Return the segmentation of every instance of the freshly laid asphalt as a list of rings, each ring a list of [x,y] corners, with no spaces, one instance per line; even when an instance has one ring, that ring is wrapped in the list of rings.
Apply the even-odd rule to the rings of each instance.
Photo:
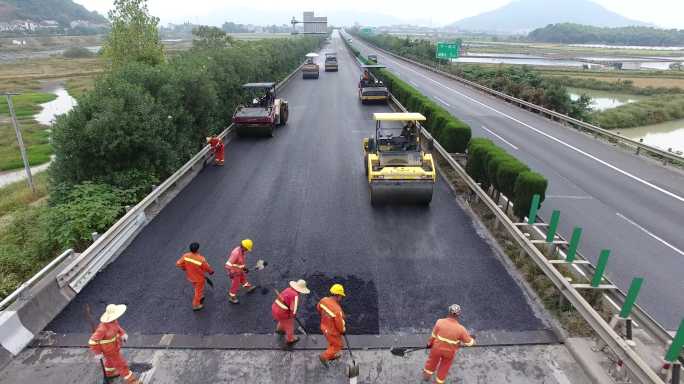
[[[382,53],[354,38],[354,44],[363,54],[374,53],[378,55],[380,63],[472,127],[474,137],[487,137],[549,179],[548,195],[539,214],[548,221],[553,210],[561,210],[559,233],[569,240],[574,226],[583,227],[580,251],[595,264],[602,249],[612,249],[606,272],[609,278],[626,292],[633,277],[643,277],[645,281],[637,302],[668,329],[675,330],[684,315],[684,278],[684,173],[661,166],[557,123],[488,95],[453,80]]]
[[[227,254],[243,238],[253,238],[256,247],[248,257],[249,266],[262,258],[270,263],[266,270],[248,274],[252,282],[283,289],[289,280],[305,278],[320,297],[334,281],[346,284],[347,297],[343,305],[349,316],[348,327],[351,334],[387,334],[427,332],[452,302],[463,305],[463,322],[473,330],[527,331],[547,328],[536,316],[522,292],[470,218],[458,205],[445,181],[438,181],[430,207],[403,206],[371,207],[362,159],[362,139],[374,131],[373,112],[388,111],[388,106],[362,106],[356,96],[356,85],[361,71],[336,37],[331,48],[339,53],[340,72],[322,73],[319,80],[294,79],[281,93],[290,104],[290,121],[271,139],[236,139],[227,146],[225,167],[207,166],[138,236],[117,261],[102,271],[46,329],[59,333],[87,333],[88,325],[83,316],[84,305],[89,302],[97,314],[109,303],[126,303],[129,308],[121,323],[132,334],[156,334],[169,333],[195,335],[254,333],[272,333],[271,305],[273,293],[241,295],[241,305],[229,305],[226,294],[229,281],[223,269]],[[205,309],[198,313],[190,309],[192,289],[174,263],[192,241],[201,242],[201,252],[215,269],[214,289],[207,287]],[[309,331],[317,331],[314,294],[305,298],[301,315]]]

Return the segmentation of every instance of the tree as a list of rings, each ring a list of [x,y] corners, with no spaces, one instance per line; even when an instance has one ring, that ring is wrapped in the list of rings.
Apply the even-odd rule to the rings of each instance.
[[[104,45],[103,53],[111,62],[112,66],[117,67],[130,62],[140,62],[156,66],[164,61],[164,50],[159,37],[158,27],[159,19],[150,15],[147,8],[147,0],[114,0],[114,9],[110,11],[108,15],[112,25],[111,31]]]
[[[206,49],[213,50],[225,48],[233,43],[234,39],[226,34],[222,29],[216,27],[204,26],[200,26],[192,30],[193,40],[193,47],[200,49]]]

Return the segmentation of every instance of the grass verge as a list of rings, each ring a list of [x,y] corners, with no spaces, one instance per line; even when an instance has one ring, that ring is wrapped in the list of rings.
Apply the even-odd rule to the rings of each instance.
[[[52,151],[49,141],[49,132],[41,125],[34,120],[34,115],[40,111],[40,104],[48,102],[56,98],[55,94],[35,92],[30,92],[13,97],[14,108],[27,152],[30,165],[39,165],[49,161]],[[23,166],[15,131],[10,118],[6,100],[0,100],[0,171],[17,169]]]
[[[10,214],[23,207],[25,207],[38,201],[47,196],[48,192],[47,190],[48,178],[47,172],[41,172],[33,176],[34,185],[36,189],[36,194],[32,193],[25,180],[15,182],[4,187],[0,188],[0,218]]]

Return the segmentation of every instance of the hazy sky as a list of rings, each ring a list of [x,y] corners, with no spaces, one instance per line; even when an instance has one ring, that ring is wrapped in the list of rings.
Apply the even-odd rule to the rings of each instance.
[[[248,2],[241,0],[147,0],[152,14],[161,18],[161,23],[189,21],[195,23],[218,24],[216,19],[219,13],[226,20],[230,19],[236,22],[258,23],[259,11],[266,13],[272,18],[281,13],[285,24],[292,15],[300,17],[302,10],[314,10],[318,14],[326,15],[326,10],[343,11],[359,11],[384,14],[408,21],[420,20],[438,25],[447,24],[463,18],[498,8],[512,0],[489,0],[467,1],[422,0],[417,2],[390,0],[347,0],[343,2],[330,1],[326,6],[319,0],[260,0]],[[652,23],[664,27],[684,29],[684,0],[593,0],[609,9],[630,18]],[[74,0],[90,9],[105,14],[111,7],[113,0]],[[335,24],[335,19],[329,19],[330,23]],[[267,20],[263,23],[272,23],[275,21]],[[550,5],[555,0],[549,0]]]

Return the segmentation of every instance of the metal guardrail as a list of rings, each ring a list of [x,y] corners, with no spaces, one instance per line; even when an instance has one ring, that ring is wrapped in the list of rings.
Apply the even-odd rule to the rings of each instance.
[[[37,273],[28,280],[20,285],[17,289],[0,302],[0,310],[2,310],[8,306],[21,296],[24,292],[51,271],[58,265],[63,261],[74,253],[72,249],[68,249],[61,254],[44,267]]]
[[[592,132],[596,135],[600,135],[612,140],[618,141],[636,149],[636,153],[639,154],[641,150],[659,156],[676,164],[684,164],[684,156],[680,156],[674,153],[663,150],[659,148],[647,145],[635,140],[625,137],[602,128],[545,108],[521,99],[516,98],[506,94],[465,79],[452,74],[414,60],[401,56],[378,47],[371,43],[364,41],[364,43],[377,50],[383,53],[404,61],[421,67],[430,71],[452,79],[475,88],[488,94],[493,95],[515,104],[523,106],[542,114],[553,117],[566,123]]]
[[[450,154],[432,137],[428,131],[419,124],[421,128],[421,133],[428,141],[433,143],[433,148],[449,165],[453,170],[477,196],[495,216],[496,220],[500,223],[520,247],[538,266],[560,292],[573,306],[587,323],[625,365],[634,376],[643,383],[665,384],[657,374],[600,315],[544,255],[508,216],[466,172]],[[407,112],[406,108],[390,93],[390,100],[400,111]],[[345,45],[350,48],[346,39]]]
[[[197,166],[203,166],[210,156],[210,147],[206,146],[136,205],[132,208],[64,269],[57,276],[58,285],[62,287],[69,285],[77,294],[99,271],[103,269],[129,240],[136,235],[139,229],[147,223],[146,209],[156,203],[166,193],[174,188],[181,178]],[[281,89],[301,70],[302,64],[276,85],[276,90]],[[234,132],[232,124],[219,135],[222,139],[228,137]]]

